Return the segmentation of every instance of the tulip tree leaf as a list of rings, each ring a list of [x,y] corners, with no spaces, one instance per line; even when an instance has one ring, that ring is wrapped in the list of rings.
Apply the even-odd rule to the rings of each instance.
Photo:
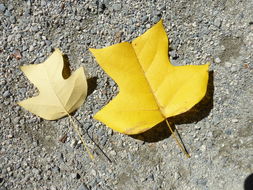
[[[39,95],[22,101],[18,103],[21,106],[33,113],[47,120],[54,120],[70,114],[72,112],[79,108],[83,103],[86,97],[87,93],[87,83],[83,67],[81,67],[74,72],[69,78],[65,79],[63,77],[63,73],[64,63],[63,56],[60,50],[56,49],[50,57],[44,62],[40,64],[34,64],[23,66],[22,65],[21,69],[30,81],[37,87],[39,91]]]
[[[99,64],[104,70],[119,86],[119,94],[103,108],[95,114],[94,118],[101,121],[111,128],[119,132],[126,134],[137,134],[146,131],[167,118],[180,114],[187,111],[200,101],[206,93],[208,80],[208,68],[209,64],[199,65],[173,66],[168,59],[168,39],[162,23],[162,20],[142,35],[138,37],[131,42],[124,42],[100,49],[90,49]]]

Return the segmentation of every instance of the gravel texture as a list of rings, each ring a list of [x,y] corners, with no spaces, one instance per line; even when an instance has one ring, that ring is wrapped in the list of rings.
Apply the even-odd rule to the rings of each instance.
[[[247,177],[253,173],[253,45],[253,0],[190,0],[152,0],[134,1],[128,0],[120,1],[98,0],[60,0],[56,1],[44,0],[0,0],[0,118],[0,190],[103,190],[194,190],[242,190]],[[149,132],[132,137],[117,133],[91,117],[118,93],[117,85],[99,67],[87,48],[99,48],[125,41],[130,41],[147,30],[162,18],[170,39],[170,49],[169,54],[174,65],[201,64],[211,61],[209,86],[207,95],[202,102],[188,113],[171,119],[174,123],[185,145],[192,157],[188,160],[178,147],[163,123]],[[17,102],[38,93],[35,87],[31,84],[18,67],[27,64],[35,64],[43,62],[57,46],[68,56],[72,71],[81,66],[86,69],[89,87],[89,94],[84,104],[73,115],[80,123],[81,129],[88,146],[93,152],[95,160],[91,161],[73,130],[67,117],[54,121],[46,121],[30,113],[17,105]],[[94,142],[90,140],[89,136],[93,138]]]

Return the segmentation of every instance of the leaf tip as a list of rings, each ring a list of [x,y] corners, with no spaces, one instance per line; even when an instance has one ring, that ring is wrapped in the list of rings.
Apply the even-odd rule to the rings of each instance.
[[[209,68],[211,64],[212,63],[208,62],[202,65],[204,66],[204,67],[207,72],[209,72]]]
[[[55,48],[53,52],[52,54],[51,52],[51,55],[55,54],[63,57],[63,52],[59,49],[61,48]]]
[[[94,48],[88,48],[88,50],[92,53],[97,50]]]
[[[159,24],[157,23],[162,24],[163,24],[163,19],[162,18],[156,23]]]
[[[60,48],[56,48],[55,47],[54,52],[61,53],[62,55],[62,50],[61,52]]]
[[[93,117],[94,119],[99,120],[97,116],[97,113],[99,112],[95,113],[95,115]]]
[[[25,100],[17,102],[16,103],[17,105],[21,107],[25,108],[25,106],[24,101],[27,101]]]
[[[19,66],[19,68],[23,73],[24,71],[23,70],[25,66]]]

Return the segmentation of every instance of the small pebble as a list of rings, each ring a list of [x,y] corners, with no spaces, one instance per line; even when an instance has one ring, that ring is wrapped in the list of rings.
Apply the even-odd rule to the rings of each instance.
[[[216,62],[214,63],[221,63],[221,61],[219,57],[216,57],[214,61]]]
[[[197,184],[200,185],[206,186],[204,185],[206,185],[208,180],[205,178],[201,178],[197,180]]]
[[[34,49],[34,46],[32,44],[29,48],[29,50],[31,53]]]
[[[5,8],[4,4],[0,4],[0,11],[3,12],[6,10],[6,6]]]
[[[229,62],[225,62],[225,67],[230,68],[232,65],[233,64]]]
[[[11,4],[8,5],[8,10],[11,11],[14,9],[14,6]]]
[[[78,177],[77,173],[72,173],[71,176],[73,179],[77,179],[77,175]]]
[[[91,172],[92,175],[94,176],[98,175],[97,174],[96,170],[92,169]]]
[[[15,117],[13,120],[14,125],[15,124],[18,124],[20,120],[20,117]]]
[[[106,143],[108,138],[106,138],[108,137],[104,135],[101,140],[101,144],[103,147]]]
[[[114,9],[112,10],[119,11],[121,10],[121,4],[113,4],[112,8]]]
[[[232,133],[231,129],[226,129],[225,132],[227,135],[231,135]]]
[[[179,178],[180,180],[181,176],[179,172],[175,172],[174,177],[177,181]]]
[[[4,14],[5,16],[10,17],[11,16],[11,12],[8,10],[6,10]]]
[[[174,59],[176,59],[178,56],[175,50],[169,52],[171,57]]]
[[[47,3],[45,0],[44,0],[41,1],[41,5],[42,7],[48,4]]]
[[[10,96],[10,92],[9,91],[5,91],[3,94],[4,99],[5,98],[8,98]]]
[[[214,21],[214,25],[219,28],[221,26],[221,22],[222,23],[220,18],[216,18]]]
[[[89,190],[87,186],[85,184],[81,184],[78,188],[77,190]]]
[[[232,66],[231,71],[234,72],[238,71],[238,67],[234,66]]]
[[[201,151],[204,152],[206,151],[206,146],[204,145],[203,144],[200,148]]]
[[[33,168],[32,171],[34,175],[38,175],[39,174],[39,170],[35,168]]]
[[[194,128],[198,130],[201,129],[201,126],[197,125],[196,124]]]
[[[113,151],[110,151],[110,153],[112,156],[116,156],[117,154],[115,150],[111,150]]]

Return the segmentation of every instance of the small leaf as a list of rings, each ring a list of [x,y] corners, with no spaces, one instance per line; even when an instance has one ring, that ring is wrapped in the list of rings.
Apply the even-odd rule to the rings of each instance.
[[[81,67],[74,72],[69,78],[65,79],[63,77],[63,73],[64,63],[63,56],[60,50],[56,49],[53,53],[44,63],[22,66],[21,69],[30,81],[37,87],[40,92],[38,96],[27,99],[18,103],[21,106],[33,113],[45,119],[50,120],[54,120],[65,116],[79,108],[83,103],[86,97],[87,93],[87,83],[83,67]]]
[[[117,44],[101,49],[90,49],[101,67],[112,77],[119,86],[120,90],[119,94],[101,110],[97,113],[94,117],[113,129],[124,134],[137,134],[146,131],[167,118],[180,114],[187,111],[200,101],[204,96],[206,92],[208,79],[208,64],[197,66],[192,65],[182,66],[173,66],[168,59],[168,39],[161,20],[150,29],[138,38],[134,39],[132,43],[125,42]]]

